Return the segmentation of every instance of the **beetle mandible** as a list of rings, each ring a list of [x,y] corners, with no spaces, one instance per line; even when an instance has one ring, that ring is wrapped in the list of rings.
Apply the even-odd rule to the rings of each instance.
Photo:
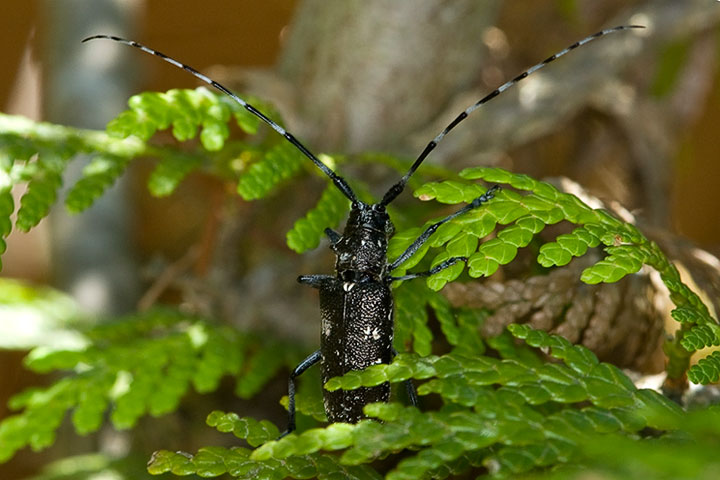
[[[297,281],[319,290],[321,314],[321,347],[306,358],[293,371],[288,380],[289,401],[287,434],[295,430],[295,378],[317,363],[321,363],[323,384],[333,377],[376,364],[389,364],[395,353],[392,346],[393,332],[393,301],[391,286],[392,282],[430,276],[466,258],[462,257],[450,258],[428,270],[395,277],[390,274],[421,248],[441,225],[489,201],[501,189],[496,185],[454,213],[431,225],[395,260],[388,262],[387,249],[394,227],[385,208],[402,193],[409,179],[429,154],[447,134],[475,110],[507,89],[561,56],[595,39],[617,31],[644,27],[636,25],[622,25],[595,33],[550,56],[499,87],[464,110],[433,139],[427,145],[408,170],[384,195],[380,203],[368,204],[359,200],[347,182],[321,161],[294,136],[253,106],[222,85],[194,69],[160,52],[133,41],[109,35],[95,35],[82,40],[108,39],[138,48],[186,71],[230,97],[281,135],[317,166],[353,204],[343,234],[329,228],[324,229],[336,258],[335,275],[301,275]],[[357,423],[363,416],[363,407],[369,403],[389,401],[390,388],[388,383],[373,387],[363,387],[353,390],[323,391],[324,407],[329,421]],[[411,402],[416,405],[417,398],[409,380],[406,384]]]

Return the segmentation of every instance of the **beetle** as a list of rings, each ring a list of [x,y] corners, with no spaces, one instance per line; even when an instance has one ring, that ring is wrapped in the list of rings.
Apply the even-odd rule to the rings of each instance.
[[[385,208],[402,193],[411,176],[445,136],[475,110],[507,89],[572,50],[602,36],[622,30],[645,27],[637,25],[622,25],[595,33],[550,56],[494,90],[464,110],[434,138],[427,145],[404,175],[385,193],[380,202],[372,204],[362,202],[344,179],[325,164],[289,132],[224,86],[194,69],[158,51],[131,40],[109,35],[95,35],[82,40],[107,39],[140,49],[186,71],[230,97],[281,135],[322,171],[352,204],[343,233],[326,228],[325,232],[336,258],[334,275],[301,275],[297,281],[319,290],[321,317],[321,347],[306,358],[292,371],[288,381],[288,426],[283,436],[295,430],[295,379],[314,364],[321,363],[323,384],[331,378],[372,365],[390,363],[395,352],[392,346],[393,334],[393,301],[391,286],[393,282],[433,275],[458,262],[467,261],[465,257],[449,258],[427,271],[395,276],[390,274],[418,251],[441,225],[490,201],[501,188],[496,185],[457,211],[430,226],[397,258],[389,262],[387,258],[388,243],[394,232],[394,226]],[[364,406],[370,403],[389,401],[390,385],[386,383],[373,387],[363,387],[353,390],[323,391],[324,408],[329,421],[355,423],[362,419]],[[417,405],[417,397],[411,383],[406,381],[410,402]]]

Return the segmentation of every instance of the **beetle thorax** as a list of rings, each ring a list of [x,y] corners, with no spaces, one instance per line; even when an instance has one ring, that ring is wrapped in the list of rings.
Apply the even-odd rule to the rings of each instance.
[[[382,281],[387,265],[387,247],[389,239],[395,231],[384,206],[378,204],[370,205],[359,202],[355,202],[352,207],[345,229],[341,238],[332,248],[337,256],[336,265],[337,274],[344,282]]]

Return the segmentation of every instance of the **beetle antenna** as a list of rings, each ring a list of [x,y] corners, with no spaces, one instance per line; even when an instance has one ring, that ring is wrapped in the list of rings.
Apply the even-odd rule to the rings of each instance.
[[[553,61],[575,49],[596,39],[611,33],[623,30],[645,28],[644,26],[636,25],[621,25],[613,28],[602,30],[579,41],[556,53],[525,71],[511,80],[505,83],[469,107],[461,113],[449,124],[432,140],[428,144],[412,165],[406,174],[386,192],[380,204],[385,206],[392,202],[404,189],[409,179],[429,154],[448,133],[466,118],[474,111],[509,88]]]
[[[249,112],[260,119],[282,136],[308,158],[324,173],[329,177],[340,191],[352,202],[357,202],[357,198],[347,182],[321,161],[307,148],[291,134],[256,108],[235,94],[226,87],[189,66],[177,61],[161,52],[152,49],[137,42],[110,35],[93,35],[82,40],[83,43],[95,39],[107,39],[137,48],[145,52],[159,57],[169,63],[188,72],[200,80],[225,94],[242,106]]]

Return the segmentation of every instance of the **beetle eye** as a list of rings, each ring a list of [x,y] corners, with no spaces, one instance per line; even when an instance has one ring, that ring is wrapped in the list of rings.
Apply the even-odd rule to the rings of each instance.
[[[356,282],[358,278],[358,273],[352,270],[348,270],[341,273],[341,278],[346,282]]]

